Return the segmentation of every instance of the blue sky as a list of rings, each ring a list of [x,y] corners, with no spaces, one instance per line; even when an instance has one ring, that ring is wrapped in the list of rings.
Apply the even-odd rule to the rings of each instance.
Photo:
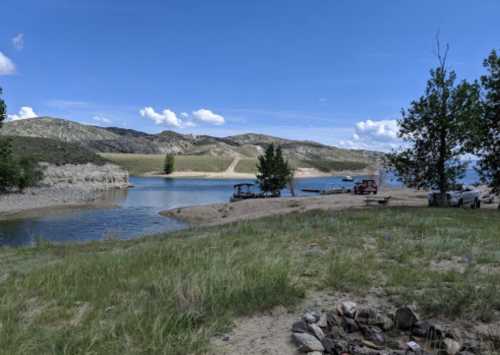
[[[482,62],[491,50],[500,47],[500,2],[496,0],[469,1],[459,0],[382,1],[364,0],[264,0],[247,1],[219,0],[210,1],[178,0],[111,1],[107,0],[3,0],[1,6],[2,20],[0,28],[0,82],[12,118],[47,115],[100,125],[111,125],[153,132],[170,129],[185,133],[224,135],[248,132],[258,132],[291,138],[315,140],[327,144],[386,149],[395,143],[394,134],[397,129],[393,120],[399,118],[401,108],[423,93],[429,69],[436,64],[434,53],[435,37],[438,30],[442,41],[450,43],[449,65],[456,70],[459,78],[474,79],[483,73]]]

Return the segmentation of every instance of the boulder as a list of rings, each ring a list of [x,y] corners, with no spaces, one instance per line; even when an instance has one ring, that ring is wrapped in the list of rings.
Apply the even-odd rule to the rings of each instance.
[[[416,314],[408,307],[400,307],[396,312],[394,318],[394,324],[398,329],[403,330],[410,330],[418,320],[418,318]]]
[[[304,320],[308,323],[316,323],[319,321],[320,315],[316,312],[306,312],[303,317]]]
[[[449,338],[445,338],[443,341],[443,345],[444,354],[449,355],[455,355],[460,351],[461,347],[461,346],[456,340]]]
[[[341,303],[339,308],[340,310],[341,315],[346,316],[352,318],[354,318],[357,308],[357,304],[355,302],[349,301],[345,301]]]
[[[314,335],[317,339],[321,341],[325,337],[324,333],[320,327],[316,324],[309,324],[309,329],[310,333]]]
[[[310,334],[306,333],[293,333],[292,336],[293,341],[297,344],[299,351],[307,353],[308,352],[319,351],[321,352],[325,350],[321,342],[314,336]]]
[[[292,331],[296,333],[306,333],[308,330],[308,325],[305,321],[301,320],[294,323],[293,323],[292,327]]]
[[[426,337],[428,336],[431,325],[429,322],[425,321],[417,321],[413,326],[411,330],[412,335],[416,336],[417,337]]]
[[[346,317],[345,316],[342,320],[342,327],[346,333],[351,333],[355,332],[359,330],[359,327],[357,323],[354,319]]]
[[[385,337],[382,329],[378,327],[374,326],[360,326],[361,331],[365,339],[371,343],[375,344],[377,346],[383,346],[385,343]]]

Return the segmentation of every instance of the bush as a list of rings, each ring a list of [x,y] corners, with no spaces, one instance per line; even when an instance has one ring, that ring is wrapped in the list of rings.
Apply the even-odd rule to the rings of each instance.
[[[26,187],[35,186],[43,177],[43,173],[37,162],[32,158],[27,157],[15,158],[12,152],[12,145],[10,139],[2,139],[0,142],[0,192],[8,192],[17,188],[18,190],[23,191]]]
[[[164,167],[164,173],[168,175],[169,174],[173,173],[175,168],[175,159],[174,155],[170,154],[168,154],[165,156]]]

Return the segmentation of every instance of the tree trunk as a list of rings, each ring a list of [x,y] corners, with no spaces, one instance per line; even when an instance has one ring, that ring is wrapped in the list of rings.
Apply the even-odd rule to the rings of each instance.
[[[440,151],[438,163],[439,187],[440,192],[439,201],[437,201],[438,205],[442,207],[449,205],[447,200],[446,195],[448,191],[448,183],[446,175],[446,166],[445,168],[446,161],[445,157],[446,153],[446,130],[442,129],[440,133],[439,151]]]

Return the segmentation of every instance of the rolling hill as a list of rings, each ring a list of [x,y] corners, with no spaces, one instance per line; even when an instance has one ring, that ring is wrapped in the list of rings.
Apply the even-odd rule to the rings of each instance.
[[[362,162],[370,165],[382,157],[382,153],[370,151],[342,149],[309,141],[299,141],[280,138],[267,135],[250,133],[220,138],[203,135],[196,136],[190,134],[186,135],[171,131],[164,131],[158,134],[150,134],[134,130],[114,127],[105,128],[82,124],[68,120],[48,117],[42,117],[5,123],[0,134],[12,136],[35,137],[53,139],[69,143],[75,143],[94,152],[105,153],[165,154],[170,153],[181,155],[206,155],[220,157],[230,157],[255,158],[260,155],[268,144],[273,143],[281,145],[285,156],[290,160],[309,162],[316,161],[341,161]]]

